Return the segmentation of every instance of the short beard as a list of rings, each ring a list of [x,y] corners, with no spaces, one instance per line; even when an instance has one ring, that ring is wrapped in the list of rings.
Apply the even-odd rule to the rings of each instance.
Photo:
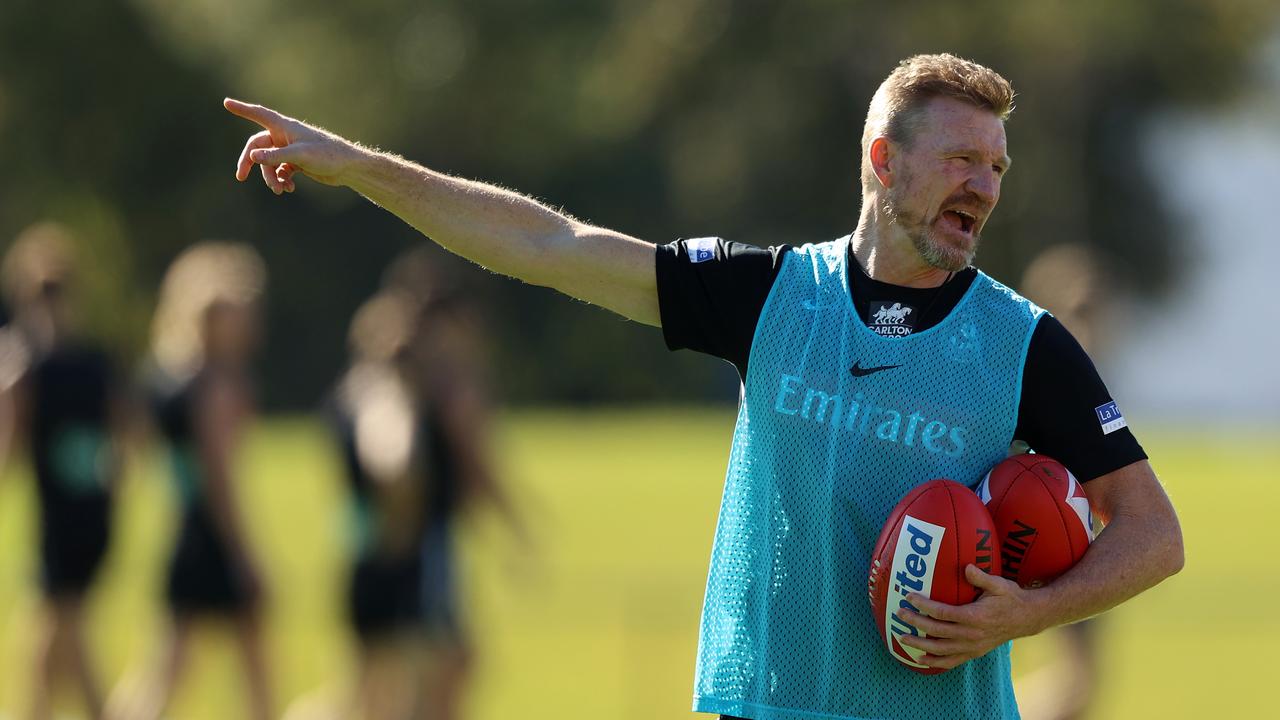
[[[957,272],[963,270],[971,264],[974,258],[980,236],[976,230],[973,235],[974,245],[972,252],[965,252],[953,249],[940,242],[936,236],[934,227],[937,217],[932,223],[920,215],[910,215],[900,210],[901,205],[897,200],[898,193],[891,187],[880,207],[882,214],[906,233],[920,257],[931,267],[950,272]]]

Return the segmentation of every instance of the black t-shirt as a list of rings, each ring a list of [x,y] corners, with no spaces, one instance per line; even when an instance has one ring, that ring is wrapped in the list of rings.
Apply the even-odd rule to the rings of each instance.
[[[657,248],[656,269],[662,327],[667,345],[672,350],[687,348],[731,361],[745,381],[755,328],[788,246],[763,249],[746,244],[706,238],[661,245]],[[1087,354],[1061,323],[1046,313],[1033,332],[1024,366],[1019,414],[1013,439],[1062,462],[1083,483],[1148,457],[1127,427],[1104,433],[1099,411],[1114,401]],[[956,273],[937,288],[909,288],[872,280],[850,256],[850,283],[855,307],[870,329],[884,335],[904,335],[934,326],[951,312],[978,274],[972,267]]]
[[[109,407],[115,383],[115,374],[107,354],[93,345],[77,343],[61,347],[34,360],[27,374],[32,393],[31,439],[33,460],[42,498],[50,501],[54,496],[81,499],[106,495],[109,483],[98,463],[101,444],[109,441]]]
[[[443,409],[435,398],[419,401],[414,414],[416,426],[413,441],[420,445],[417,451],[425,461],[425,465],[418,468],[413,480],[423,484],[421,518],[423,525],[438,525],[449,521],[460,511],[462,490],[453,446],[442,421]],[[361,458],[357,443],[357,402],[351,376],[347,375],[331,394],[323,409],[341,447],[348,480],[355,502],[370,507],[375,513],[380,509],[372,499],[379,490]]]

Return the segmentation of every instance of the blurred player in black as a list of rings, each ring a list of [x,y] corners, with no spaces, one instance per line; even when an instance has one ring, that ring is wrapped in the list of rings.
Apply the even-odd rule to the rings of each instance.
[[[492,503],[523,541],[524,529],[491,471],[488,459],[487,405],[477,321],[459,295],[442,288],[424,255],[412,251],[391,267],[386,288],[358,308],[348,336],[353,361],[331,397],[327,410],[339,441],[349,484],[353,535],[348,607],[359,648],[358,676],[353,697],[336,705],[315,696],[296,703],[288,718],[357,717],[373,720],[416,718],[446,720],[459,717],[461,696],[471,663],[471,651],[459,609],[453,534],[459,516],[475,504]]]
[[[428,408],[424,408],[412,356],[417,307],[403,294],[383,293],[364,303],[354,317],[349,335],[353,363],[339,383],[330,408],[350,487],[350,516],[353,536],[348,608],[358,642],[359,668],[354,703],[366,720],[410,718],[417,703],[423,622],[422,544],[436,508],[446,511],[453,495],[438,439],[441,432]],[[456,624],[450,617],[446,631],[456,635]]]
[[[167,598],[172,616],[172,628],[159,672],[138,699],[127,699],[111,713],[123,720],[151,720],[160,717],[186,667],[193,628],[201,621],[231,622],[235,630],[249,693],[247,719],[266,720],[272,712],[261,626],[263,591],[260,573],[247,543],[236,494],[235,464],[241,438],[254,414],[249,363],[259,340],[259,303],[265,284],[265,269],[259,256],[246,245],[205,241],[186,250],[171,265],[163,281],[153,328],[152,385],[157,425],[168,443],[169,464],[180,509],[178,534],[168,573]]]
[[[520,567],[528,569],[533,556],[532,536],[490,464],[490,411],[484,326],[477,310],[461,291],[443,279],[443,268],[436,268],[425,245],[402,254],[389,268],[383,282],[390,292],[408,297],[416,309],[407,360],[421,418],[431,430],[426,444],[433,468],[426,478],[426,524],[420,546],[421,575],[422,639],[426,657],[422,691],[416,716],[425,720],[451,720],[460,716],[461,698],[472,667],[473,655],[459,607],[453,538],[459,518],[483,507],[494,510],[510,532],[521,555]]]
[[[85,599],[109,543],[113,492],[119,473],[118,448],[124,417],[124,396],[111,361],[102,349],[79,334],[74,306],[76,278],[70,239],[61,227],[48,223],[33,226],[20,235],[3,260],[4,295],[13,312],[12,326],[0,329],[0,467],[10,446],[24,447],[29,453],[38,485],[41,583],[44,597],[38,649],[32,666],[34,681],[30,718],[41,719],[51,717],[54,686],[66,673],[75,676],[91,718],[102,717],[103,699],[84,636]]]
[[[1095,360],[1104,363],[1108,354],[1108,321],[1114,314],[1114,299],[1105,291],[1109,286],[1096,252],[1084,245],[1065,244],[1049,247],[1028,264],[1019,291],[1052,313]],[[1100,618],[1092,618],[1078,623],[1062,626],[1049,633],[1056,645],[1052,662],[1018,679],[1014,684],[1025,720],[1077,720],[1086,717],[1093,704],[1101,675],[1098,667],[1097,628]]]

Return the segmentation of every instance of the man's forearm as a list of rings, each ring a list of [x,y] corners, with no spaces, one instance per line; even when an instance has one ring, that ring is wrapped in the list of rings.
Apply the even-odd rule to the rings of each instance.
[[[493,185],[452,177],[426,168],[393,155],[360,148],[341,182],[391,212],[440,245],[493,271],[540,285],[552,285],[552,279],[544,270],[549,263],[548,252],[556,239],[573,236],[576,221],[520,194]]]
[[[1085,487],[1095,508],[1108,523],[1078,564],[1048,586],[1028,593],[1030,601],[1036,605],[1043,628],[1077,621],[1102,613],[1148,589],[1181,569],[1183,562],[1182,535],[1174,508],[1149,463],[1144,460],[1120,469],[1088,483]]]
[[[1116,517],[1098,536],[1086,554],[1077,565],[1049,585],[1029,593],[1038,610],[1039,626],[1036,632],[1055,626],[1079,621],[1103,613],[1147,590],[1180,570],[1183,562],[1181,534],[1176,525],[1172,528],[1156,526],[1146,518],[1125,515]]]

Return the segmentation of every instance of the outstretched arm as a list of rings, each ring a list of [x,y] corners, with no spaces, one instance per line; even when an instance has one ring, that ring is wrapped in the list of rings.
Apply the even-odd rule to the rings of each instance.
[[[375,151],[264,107],[227,99],[223,104],[230,111],[265,128],[249,138],[239,158],[236,177],[243,182],[257,163],[266,185],[278,194],[293,191],[298,172],[329,185],[347,186],[396,215],[440,245],[491,270],[535,284],[548,287],[646,324],[659,325],[653,246],[634,237],[583,223],[553,210],[525,196],[495,186],[444,175],[390,154]]]
[[[1086,486],[1093,509],[1107,525],[1077,565],[1043,588],[1025,589],[1002,577],[987,575],[972,565],[966,569],[966,578],[984,593],[970,605],[951,606],[914,595],[910,598],[927,616],[903,610],[904,619],[929,634],[928,638],[904,636],[900,642],[928,651],[921,662],[936,667],[950,668],[984,654],[1008,640],[1037,633],[1054,626],[1082,620],[1105,611],[1145,591],[1181,569],[1184,559],[1180,526],[1172,504],[1147,460],[1142,460],[1092,480]]]

